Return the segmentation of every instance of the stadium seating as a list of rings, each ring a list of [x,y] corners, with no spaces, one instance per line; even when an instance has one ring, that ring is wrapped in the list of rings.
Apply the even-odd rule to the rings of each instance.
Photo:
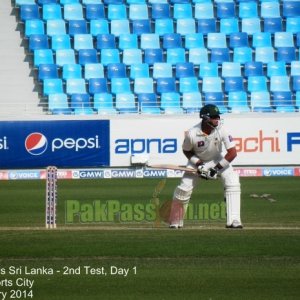
[[[48,108],[51,113],[102,114],[135,113],[155,114],[182,113],[197,113],[203,104],[212,103],[220,105],[221,112],[242,113],[253,111],[262,112],[290,112],[299,111],[300,93],[300,64],[299,60],[300,34],[300,8],[299,1],[294,1],[196,0],[191,1],[141,0],[59,0],[16,0],[16,6],[19,10],[18,18],[23,28],[23,34],[32,63],[32,67],[37,70],[37,79],[43,86],[42,96],[48,98]],[[65,100],[77,99],[79,94],[89,98],[90,106],[67,105]]]

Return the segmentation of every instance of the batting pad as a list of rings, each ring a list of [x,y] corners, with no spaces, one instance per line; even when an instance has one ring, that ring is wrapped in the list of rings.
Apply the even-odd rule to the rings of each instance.
[[[183,226],[184,212],[184,206],[182,202],[183,201],[173,200],[172,202],[169,221],[170,225],[177,225],[182,227]]]
[[[227,225],[230,226],[233,222],[235,220],[239,222],[241,222],[240,213],[240,189],[237,187],[230,187],[232,188],[228,188],[225,192],[226,202],[227,222]]]

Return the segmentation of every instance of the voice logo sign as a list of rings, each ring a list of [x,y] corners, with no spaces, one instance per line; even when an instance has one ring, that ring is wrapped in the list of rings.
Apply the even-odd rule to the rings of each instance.
[[[47,138],[42,134],[37,132],[35,132],[28,135],[25,141],[25,148],[29,154],[30,153],[32,155],[40,155],[44,153],[47,150],[48,144]]]

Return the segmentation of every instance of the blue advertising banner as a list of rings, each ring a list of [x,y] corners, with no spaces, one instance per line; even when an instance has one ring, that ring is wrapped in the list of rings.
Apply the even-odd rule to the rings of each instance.
[[[85,167],[110,166],[110,153],[109,149],[110,143],[110,138],[109,129],[110,125],[109,120],[85,120],[79,121],[75,120],[65,121],[34,121],[0,122],[0,168],[39,168],[51,165],[59,167]]]

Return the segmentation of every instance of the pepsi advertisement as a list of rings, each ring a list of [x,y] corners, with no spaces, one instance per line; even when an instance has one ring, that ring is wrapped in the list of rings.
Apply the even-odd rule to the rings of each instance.
[[[0,122],[0,168],[42,168],[51,165],[58,167],[88,167],[109,166],[110,162],[109,145],[110,145],[109,136],[109,120],[58,121],[36,121]]]

